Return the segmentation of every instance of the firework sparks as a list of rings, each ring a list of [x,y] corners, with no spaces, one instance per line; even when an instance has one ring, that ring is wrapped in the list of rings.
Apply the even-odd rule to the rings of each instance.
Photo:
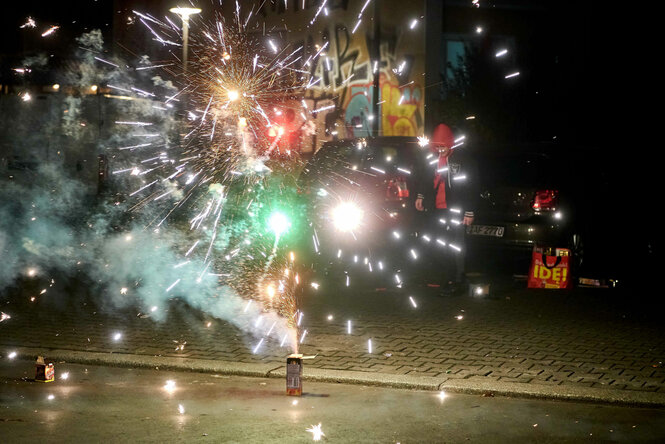
[[[31,17],[27,17],[26,22],[22,25],[20,27],[21,29],[26,28],[34,28],[36,27],[36,23],[34,19]]]
[[[311,425],[310,428],[306,429],[306,431],[313,434],[313,440],[316,441],[320,441],[322,437],[326,436],[322,430],[322,424],[320,423],[317,425]]]
[[[238,322],[255,335],[251,348],[257,354],[273,339],[297,349],[308,335],[300,302],[305,281],[284,248],[293,232],[301,229],[290,208],[291,176],[300,166],[293,140],[293,126],[309,124],[323,112],[335,110],[335,102],[306,102],[303,92],[325,80],[313,67],[335,69],[334,60],[327,56],[328,41],[313,45],[314,50],[292,45],[273,34],[257,33],[260,24],[250,24],[254,10],[242,12],[238,1],[233,23],[220,18],[209,22],[191,18],[189,68],[171,79],[174,88],[167,92],[115,79],[109,84],[100,84],[100,91],[110,88],[128,98],[149,101],[151,112],[144,115],[133,113],[114,119],[119,134],[128,134],[126,141],[116,145],[119,167],[112,173],[127,179],[127,197],[133,199],[130,211],[150,213],[156,234],[169,218],[172,226],[186,220],[178,250],[179,259],[168,265],[173,274],[160,284],[163,297],[183,294],[192,282],[197,285],[215,281],[234,292],[244,302],[238,310]],[[362,239],[369,214],[361,203],[320,186],[317,196],[331,201],[325,212],[327,223],[353,241]],[[137,21],[162,45],[180,45],[184,36],[172,21],[133,11]],[[345,254],[338,248],[337,258],[353,264],[367,272],[388,269],[392,266],[364,252],[345,247]],[[389,178],[394,172],[410,176],[414,170],[397,156],[378,159],[363,173]],[[181,143],[169,147],[161,135],[164,121],[176,117]],[[114,58],[105,59],[94,55],[89,58],[106,71],[116,71],[125,64]],[[180,59],[141,64],[136,70],[180,67],[184,66]],[[358,29],[371,0],[365,0],[354,21],[352,33]],[[391,233],[399,243],[409,243],[409,234],[403,226]],[[346,87],[356,81],[352,72],[345,73],[334,88]],[[313,15],[312,22],[327,14],[327,2],[322,1]],[[324,249],[315,230],[311,243],[318,254]],[[406,255],[418,260],[420,251],[404,244]],[[386,278],[394,277],[398,288],[404,281],[395,268]],[[408,71],[406,60],[400,60],[396,68],[398,74]],[[350,288],[354,271],[345,270],[344,283]],[[412,16],[406,24],[411,30],[420,24]],[[429,144],[427,137],[418,137],[420,147]],[[410,100],[405,88],[398,101]],[[372,60],[374,71],[380,70],[379,60]],[[347,335],[353,331],[350,319],[346,324]],[[349,171],[365,168],[361,165],[349,165]],[[414,84],[402,79],[400,89]],[[127,286],[120,289],[122,296],[130,293]],[[123,335],[116,333],[113,341],[120,341]],[[417,308],[415,298],[409,297],[410,303]],[[319,284],[311,281],[311,287],[318,290]],[[366,345],[372,354],[372,340]]]
[[[49,28],[41,34],[42,37],[46,37],[53,34],[54,33],[61,27],[59,26],[52,26]]]

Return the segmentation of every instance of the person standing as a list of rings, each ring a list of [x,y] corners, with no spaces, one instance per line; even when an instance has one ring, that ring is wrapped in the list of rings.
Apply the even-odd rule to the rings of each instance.
[[[462,290],[466,284],[465,272],[466,244],[465,239],[466,227],[473,223],[474,215],[472,208],[473,196],[468,175],[470,168],[463,169],[461,156],[455,156],[456,146],[452,130],[446,125],[442,123],[436,126],[429,144],[430,149],[422,166],[423,170],[419,176],[420,180],[416,184],[416,192],[415,207],[418,212],[424,213],[424,221],[417,235],[433,245],[432,260],[438,272],[436,276],[438,281],[444,285],[444,292],[450,293]]]

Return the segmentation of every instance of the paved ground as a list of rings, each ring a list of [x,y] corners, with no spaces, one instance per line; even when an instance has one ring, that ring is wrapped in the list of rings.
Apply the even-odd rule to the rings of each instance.
[[[305,377],[321,380],[339,380],[438,389],[485,392],[656,405],[665,405],[665,339],[658,308],[642,294],[595,289],[560,292],[525,290],[523,282],[516,285],[508,283],[492,287],[494,298],[475,298],[467,295],[440,297],[435,289],[424,287],[407,290],[382,290],[324,286],[306,298],[304,327],[309,329],[302,352],[319,356],[306,363]],[[61,360],[111,362],[127,365],[140,365],[220,371],[220,365],[233,373],[281,376],[287,350],[275,344],[263,346],[256,355],[251,352],[257,342],[222,321],[211,319],[174,301],[167,321],[160,323],[137,316],[137,310],[105,310],[91,301],[64,303],[56,288],[33,303],[24,295],[6,296],[1,309],[12,317],[0,323],[0,356],[15,350],[28,356],[41,352]],[[347,334],[347,320],[352,322],[351,334]],[[118,341],[113,338],[117,331],[123,335]],[[408,296],[412,296],[418,307],[413,307]],[[372,352],[367,349],[371,338]]]
[[[312,442],[314,435],[307,430],[320,423],[325,442],[345,443],[488,442],[496,443],[535,442],[622,442],[637,443],[662,442],[665,437],[665,409],[646,408],[499,397],[489,397],[418,390],[398,390],[392,388],[308,382],[302,398],[286,397],[283,380],[144,369],[102,367],[93,365],[57,364],[55,382],[46,384],[33,382],[34,366],[32,361],[2,360],[0,364],[0,434],[3,442],[152,442],[297,443]]]

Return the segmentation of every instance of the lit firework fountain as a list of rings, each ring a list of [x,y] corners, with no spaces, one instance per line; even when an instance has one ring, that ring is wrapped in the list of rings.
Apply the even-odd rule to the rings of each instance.
[[[182,261],[177,267],[187,268],[192,257],[201,257],[202,263],[194,275],[196,280],[215,278],[247,300],[243,313],[257,313],[248,309],[254,304],[260,309],[251,329],[262,338],[253,348],[256,353],[268,338],[273,337],[280,346],[292,346],[296,351],[302,314],[299,310],[298,281],[293,254],[288,258],[280,242],[292,228],[288,213],[297,206],[293,174],[298,168],[299,159],[278,119],[298,104],[309,79],[308,73],[297,68],[302,48],[278,47],[274,41],[249,30],[251,11],[244,18],[239,6],[231,23],[220,17],[210,23],[195,23],[189,41],[189,59],[184,74],[175,77],[179,90],[163,100],[162,109],[176,109],[179,119],[176,141],[154,146],[149,143],[127,146],[132,165],[117,171],[140,177],[143,181],[129,196],[138,199],[131,210],[160,214],[150,224],[157,234],[164,224],[183,225],[182,218],[186,214],[189,244],[183,247]],[[168,17],[165,22],[135,11],[137,18],[161,44],[177,46],[181,38],[181,30]],[[118,125],[149,127],[152,122],[116,121]],[[173,291],[184,277],[175,278],[166,291]],[[116,85],[109,88],[128,89]]]

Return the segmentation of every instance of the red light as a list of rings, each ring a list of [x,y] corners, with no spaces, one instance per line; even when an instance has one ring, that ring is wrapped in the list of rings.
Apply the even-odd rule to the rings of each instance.
[[[532,208],[537,211],[555,211],[558,201],[558,190],[539,190],[535,192],[535,194],[532,203]]]

